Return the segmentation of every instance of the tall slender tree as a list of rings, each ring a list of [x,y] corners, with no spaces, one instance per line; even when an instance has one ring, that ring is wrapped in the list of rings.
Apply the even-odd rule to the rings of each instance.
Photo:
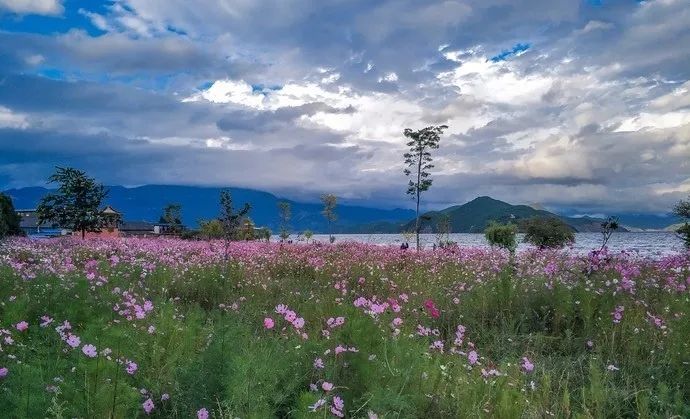
[[[238,228],[244,218],[249,212],[251,208],[250,204],[246,203],[237,213],[234,210],[231,193],[229,190],[223,189],[220,194],[220,213],[219,220],[222,226],[222,233],[224,241],[224,273],[223,277],[227,278],[227,270],[228,264],[230,243],[236,236]]]
[[[404,136],[410,139],[406,144],[410,150],[403,155],[405,165],[404,174],[410,178],[408,185],[407,194],[411,196],[416,203],[416,217],[415,228],[416,244],[417,250],[420,250],[420,241],[419,236],[421,224],[419,210],[420,206],[421,194],[429,189],[433,182],[430,171],[434,166],[431,151],[439,148],[440,137],[448,126],[444,125],[427,127],[416,131],[409,129],[404,129]]]
[[[334,243],[335,238],[332,232],[332,225],[337,219],[337,215],[335,211],[337,204],[337,197],[332,194],[323,194],[321,197],[324,207],[322,214],[327,221],[328,227],[329,239],[330,243]]]
[[[87,232],[100,232],[106,221],[100,207],[108,193],[107,189],[92,178],[88,177],[85,172],[72,168],[57,167],[55,172],[49,179],[49,183],[55,183],[59,184],[57,192],[46,196],[42,198],[37,208],[39,222],[53,221],[62,227],[80,232],[83,240]]]
[[[280,235],[281,239],[285,240],[289,238],[290,234],[289,226],[292,215],[290,202],[285,201],[281,201],[278,203],[279,215],[281,221],[280,230]]]

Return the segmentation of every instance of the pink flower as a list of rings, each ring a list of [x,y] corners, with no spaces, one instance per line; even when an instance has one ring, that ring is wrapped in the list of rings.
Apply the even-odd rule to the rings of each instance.
[[[424,307],[425,307],[429,315],[433,318],[439,318],[440,316],[440,311],[436,308],[435,304],[432,299],[427,299],[424,303]]]
[[[148,398],[142,405],[144,410],[147,415],[153,410],[155,406],[154,403],[151,398]]]
[[[207,409],[205,408],[201,408],[201,409],[197,411],[197,418],[200,419],[208,419],[209,417],[209,413]]]
[[[331,383],[324,381],[322,384],[322,389],[327,392],[331,391],[333,389],[334,385]]]
[[[523,370],[527,373],[528,373],[532,372],[534,368],[534,364],[526,357],[523,357],[522,360],[521,366]]]
[[[97,350],[95,346],[91,344],[87,344],[82,347],[82,351],[87,357],[92,358],[96,357],[97,355]]]
[[[468,353],[467,357],[470,364],[471,365],[473,365],[477,363],[478,359],[478,355],[476,351],[473,350]]]
[[[275,324],[273,319],[269,317],[267,317],[263,320],[263,324],[266,329],[271,329],[273,328]]]
[[[313,364],[315,369],[322,369],[324,368],[324,364],[322,359],[320,358],[316,358]]]
[[[28,329],[29,325],[26,321],[22,321],[18,323],[15,326],[18,331],[22,332]]]
[[[1,369],[0,367],[0,378],[3,378],[7,376],[8,374],[8,369],[6,367],[2,367]]]

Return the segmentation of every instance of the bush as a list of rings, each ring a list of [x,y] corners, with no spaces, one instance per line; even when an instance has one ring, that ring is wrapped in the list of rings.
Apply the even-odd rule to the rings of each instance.
[[[686,220],[682,226],[675,231],[684,242],[686,248],[690,249],[690,198],[686,201],[681,201],[675,206],[673,211],[676,216],[683,218]]]
[[[202,238],[209,239],[219,239],[223,238],[224,234],[223,226],[219,219],[213,219],[211,220],[204,220],[200,221],[200,229],[199,233]]]
[[[516,225],[511,223],[503,224],[492,221],[485,230],[485,237],[491,246],[497,246],[501,248],[509,250],[511,253],[514,252],[517,246],[516,237],[518,229]]]
[[[524,241],[540,248],[561,248],[567,245],[574,243],[575,239],[573,229],[561,220],[553,217],[537,217],[526,220],[524,223],[525,236]]]

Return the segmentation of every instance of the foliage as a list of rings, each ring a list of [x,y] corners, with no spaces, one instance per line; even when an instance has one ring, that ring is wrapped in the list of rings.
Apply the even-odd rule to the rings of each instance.
[[[485,230],[485,238],[491,246],[496,246],[507,250],[512,253],[517,249],[517,237],[518,227],[512,223],[502,224],[495,222],[491,222]]]
[[[609,216],[608,218],[601,223],[602,241],[602,245],[600,250],[603,250],[606,246],[608,242],[613,234],[619,227],[619,221],[618,217],[613,216]]]
[[[332,194],[324,194],[320,197],[324,207],[322,214],[327,221],[328,225],[329,240],[331,244],[336,240],[332,232],[332,223],[337,220],[337,215],[335,211],[337,204],[337,197]]]
[[[179,234],[184,230],[184,226],[182,220],[182,205],[175,203],[169,203],[163,208],[163,212],[159,219],[159,222],[162,223],[168,224],[171,232],[175,234]]]
[[[0,240],[8,236],[12,236],[23,235],[20,225],[21,218],[16,212],[12,201],[10,197],[0,192]]]
[[[509,255],[501,250],[457,248],[448,251],[404,253],[390,247],[357,244],[314,246],[232,241],[227,261],[221,242],[185,241],[167,238],[81,241],[70,238],[45,241],[10,239],[0,252],[0,328],[3,337],[0,355],[0,403],[4,417],[196,417],[203,408],[214,418],[330,417],[334,410],[347,417],[475,417],[479,418],[600,417],[690,417],[688,376],[690,321],[686,279],[690,276],[690,252],[655,260],[604,251],[584,256],[537,249],[516,253],[514,269],[508,269]]]
[[[292,216],[291,207],[290,203],[286,201],[279,201],[278,204],[280,223],[280,238],[283,240],[287,240],[290,235],[290,221]]]
[[[451,244],[450,235],[452,228],[451,219],[447,214],[443,213],[438,216],[437,219],[435,231],[436,235],[436,241],[439,247],[442,248],[447,246]]]
[[[676,230],[676,232],[680,238],[684,241],[686,248],[690,249],[690,198],[687,200],[682,200],[676,204],[672,212],[677,216],[685,219],[685,223]]]
[[[554,217],[535,217],[523,221],[522,225],[525,232],[524,241],[542,249],[547,248],[561,248],[567,245],[574,243],[575,237],[572,228],[559,219]]]
[[[41,223],[50,221],[57,223],[60,227],[81,233],[83,239],[86,232],[100,232],[107,221],[101,211],[101,205],[108,192],[102,184],[97,183],[94,179],[87,176],[85,172],[72,168],[57,167],[55,173],[49,177],[49,183],[55,183],[59,184],[57,192],[49,194],[42,198],[37,208],[37,214]]]
[[[420,250],[420,242],[419,238],[420,230],[420,216],[419,209],[420,205],[421,193],[426,191],[431,187],[433,180],[429,171],[434,168],[431,150],[439,148],[440,137],[444,130],[448,128],[446,125],[428,127],[415,131],[408,128],[404,130],[404,136],[410,139],[406,144],[409,149],[403,156],[405,165],[404,174],[411,178],[408,183],[408,188],[406,193],[411,196],[416,203],[416,219],[415,223],[416,245],[417,250]]]
[[[313,235],[313,232],[310,230],[305,230],[303,233],[303,235],[306,241],[308,242],[312,239]]]
[[[223,225],[219,219],[213,219],[211,220],[201,220],[199,223],[200,229],[199,233],[201,237],[208,240],[211,239],[222,239],[224,236],[224,230]]]

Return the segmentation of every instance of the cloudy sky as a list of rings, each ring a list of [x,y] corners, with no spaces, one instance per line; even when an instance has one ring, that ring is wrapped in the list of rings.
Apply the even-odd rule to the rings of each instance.
[[[253,187],[297,199],[312,199],[323,192],[385,206],[408,205],[401,155],[404,151],[403,129],[446,123],[449,127],[437,155],[434,185],[425,200],[432,209],[486,195],[516,203],[540,203],[549,208],[582,213],[633,212],[666,212],[673,202],[690,194],[690,0],[444,0],[113,0],[0,0],[0,189],[43,184],[55,165],[79,166],[107,184],[175,184]]]

